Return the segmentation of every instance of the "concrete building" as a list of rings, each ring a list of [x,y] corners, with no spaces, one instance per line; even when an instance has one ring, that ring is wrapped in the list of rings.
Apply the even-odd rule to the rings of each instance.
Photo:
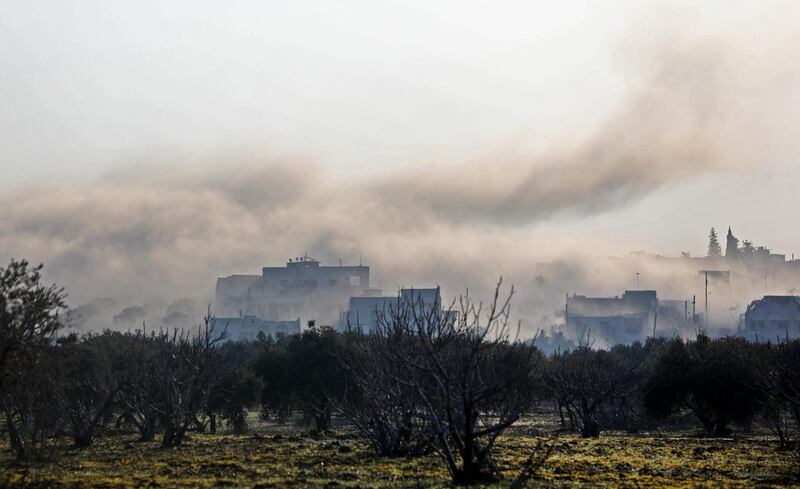
[[[750,339],[774,339],[778,337],[783,338],[787,336],[794,338],[800,337],[800,296],[788,296],[768,295],[749,304],[745,313],[744,328],[741,332],[744,336]]]
[[[356,297],[350,297],[348,310],[341,313],[338,329],[343,330],[349,327],[355,329],[359,328],[365,332],[371,331],[378,325],[381,318],[389,318],[393,312],[397,311],[409,303],[420,313],[427,313],[435,309],[442,310],[441,296],[439,288],[404,288],[399,291],[398,296]]]
[[[285,267],[263,267],[261,275],[234,275],[217,279],[215,313],[219,317],[237,317],[252,316],[262,320],[283,321],[300,319],[302,325],[313,319],[319,324],[335,324],[341,311],[346,308],[350,297],[374,295],[381,293],[370,288],[369,266],[322,266],[318,261],[308,257],[301,257],[288,261]]]
[[[635,341],[640,341],[653,334],[654,327],[657,327],[658,303],[656,291],[652,290],[642,290],[632,291],[624,291],[623,297],[603,298],[592,298],[580,295],[567,296],[565,316],[566,325],[573,333],[585,336],[590,333],[590,338],[609,345],[620,343],[631,343]]]
[[[212,319],[212,325],[216,331],[221,331],[225,329],[227,333],[227,340],[252,340],[256,338],[259,332],[269,336],[275,336],[280,333],[285,334],[292,334],[300,332],[300,320],[274,321],[260,319],[254,316],[243,316],[241,317],[230,318],[222,317]]]

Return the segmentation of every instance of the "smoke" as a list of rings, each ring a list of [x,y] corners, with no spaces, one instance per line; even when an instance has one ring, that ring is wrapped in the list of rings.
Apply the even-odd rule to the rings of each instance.
[[[453,165],[399,172],[378,180],[369,196],[401,209],[411,207],[452,222],[477,221],[508,224],[526,224],[549,218],[561,213],[583,215],[601,212],[624,204],[681,179],[715,170],[740,168],[741,162],[724,152],[721,139],[725,118],[730,115],[727,89],[721,78],[727,64],[722,53],[711,46],[701,46],[685,51],[676,46],[658,54],[659,62],[628,94],[623,105],[589,136],[572,144],[561,142],[540,155],[509,157],[501,154],[492,159],[457,166]]]
[[[750,73],[755,61],[735,55],[726,43],[678,41],[650,56],[644,70],[634,76],[620,106],[600,126],[585,136],[558,141],[536,154],[521,155],[501,150],[469,162],[410,166],[346,184],[326,174],[322,166],[303,157],[235,155],[215,161],[159,166],[157,155],[148,166],[134,165],[95,181],[68,185],[30,185],[5,192],[0,198],[0,259],[23,257],[46,263],[47,276],[67,287],[74,305],[108,295],[122,303],[143,302],[155,298],[210,297],[215,277],[237,273],[258,273],[262,265],[279,263],[305,252],[333,264],[339,257],[350,263],[362,259],[373,268],[373,283],[390,291],[401,285],[442,285],[449,294],[490,288],[500,274],[522,287],[520,311],[531,318],[557,309],[566,290],[603,291],[629,284],[631,271],[569,255],[582,248],[604,255],[620,248],[613,240],[575,242],[537,230],[536,225],[565,215],[581,218],[618,208],[692,176],[752,169],[751,154],[768,157],[766,135],[750,139],[747,128],[773,116],[748,103],[759,95],[750,86],[746,101],[741,99],[741,73]],[[782,85],[798,81],[792,73],[781,78]]]

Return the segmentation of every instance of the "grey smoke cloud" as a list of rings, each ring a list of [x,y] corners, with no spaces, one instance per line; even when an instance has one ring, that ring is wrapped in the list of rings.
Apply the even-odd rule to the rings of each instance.
[[[549,149],[530,155],[506,154],[501,148],[494,155],[463,163],[405,168],[347,183],[328,177],[317,163],[298,157],[260,157],[232,155],[210,163],[167,167],[132,165],[112,175],[85,184],[28,186],[13,189],[0,196],[0,253],[45,262],[49,277],[67,286],[75,304],[103,295],[137,302],[160,296],[172,299],[188,295],[209,297],[215,277],[235,273],[257,273],[261,265],[280,262],[305,251],[330,263],[340,256],[351,262],[361,256],[373,267],[376,282],[389,290],[397,286],[441,284],[452,294],[471,288],[489,288],[501,273],[517,284],[531,283],[539,261],[559,256],[576,248],[569,240],[540,233],[532,225],[563,215],[587,216],[617,208],[688,177],[723,171],[748,170],[753,164],[742,156],[743,127],[772,116],[749,103],[759,95],[750,93],[747,101],[739,100],[738,74],[753,66],[731,56],[721,43],[680,44],[658,51],[644,71],[638,74],[617,110],[589,135],[553,143]],[[587,290],[624,286],[630,270],[617,272],[581,261],[549,270],[547,290],[528,292],[526,309],[553,303],[553,299],[579,282]],[[614,247],[608,243],[591,243],[594,250],[603,254]],[[766,148],[770,141],[756,138],[749,143]],[[797,79],[788,75],[783,84]]]
[[[739,169],[748,164],[733,154],[725,151],[725,133],[732,117],[741,115],[731,92],[736,80],[726,77],[731,66],[722,49],[715,45],[678,46],[661,49],[655,56],[657,60],[630,89],[621,106],[589,135],[573,142],[559,142],[542,154],[522,156],[497,155],[493,158],[460,165],[445,165],[394,173],[376,182],[370,196],[400,208],[417,208],[426,213],[432,212],[449,221],[483,221],[491,223],[524,224],[550,218],[561,213],[582,215],[596,213],[619,206],[664,186],[690,176],[723,169]]]

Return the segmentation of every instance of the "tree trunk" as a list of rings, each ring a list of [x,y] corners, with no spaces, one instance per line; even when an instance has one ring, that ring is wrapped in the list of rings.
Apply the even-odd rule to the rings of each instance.
[[[24,443],[20,436],[12,416],[7,413],[6,416],[6,428],[9,435],[9,442],[14,453],[17,459],[23,459],[25,456],[25,450]]]
[[[185,435],[186,429],[185,427],[182,427],[177,430],[176,431],[175,436],[173,442],[173,447],[177,447],[181,446]]]
[[[93,437],[91,433],[87,432],[88,433],[81,433],[73,435],[73,448],[86,448],[92,445]]]
[[[720,437],[724,437],[729,435],[730,431],[727,427],[727,420],[724,418],[718,418],[714,426],[714,435]]]
[[[476,445],[476,441],[472,434],[473,430],[468,428],[465,434],[463,450],[460,452],[462,465],[461,468],[456,470],[453,475],[453,483],[460,485],[471,485],[477,483],[484,484],[498,480],[489,465],[488,451],[482,450]]]
[[[787,437],[783,429],[780,424],[779,420],[776,424],[776,433],[779,439],[779,450],[783,451],[788,449]]]
[[[217,432],[217,422],[216,415],[212,413],[213,414],[209,414],[210,424],[209,430],[211,434],[216,434]]]
[[[566,408],[569,421],[569,427],[571,431],[575,431],[577,425],[575,413],[571,407],[570,404],[566,404]]]
[[[600,431],[599,423],[594,415],[595,411],[594,406],[590,406],[588,402],[582,399],[579,414],[583,423],[580,431],[583,438],[595,438],[599,437]]]
[[[478,483],[484,484],[496,481],[496,477],[489,471],[475,460],[467,461],[462,459],[462,467],[454,472],[453,477],[453,483],[457,485],[472,485]]]
[[[200,421],[196,416],[193,420],[192,424],[194,424],[195,430],[200,433],[205,433],[205,431],[206,427],[204,423]]]
[[[315,422],[315,427],[318,432],[322,432],[328,430],[330,427],[330,415],[326,412],[322,412],[324,413],[319,413],[314,416]]]
[[[175,433],[171,426],[165,427],[161,445],[162,448],[170,448],[173,446]]]
[[[593,417],[589,416],[584,420],[583,426],[581,430],[581,436],[584,438],[598,438],[600,434],[600,429],[599,424]]]
[[[156,427],[156,421],[155,417],[146,417],[140,428],[140,442],[149,442],[153,441],[155,437]]]
[[[164,435],[162,439],[162,448],[172,448],[181,446],[186,431],[186,427],[173,428],[175,427],[169,427],[165,428]]]

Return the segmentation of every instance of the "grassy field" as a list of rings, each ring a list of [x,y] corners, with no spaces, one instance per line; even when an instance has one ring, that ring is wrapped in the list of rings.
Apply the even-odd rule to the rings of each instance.
[[[436,455],[418,458],[384,458],[373,456],[365,442],[342,430],[322,436],[301,435],[298,430],[277,429],[244,436],[192,434],[186,444],[179,449],[163,450],[155,443],[134,443],[132,434],[98,438],[94,447],[82,450],[58,449],[50,462],[16,463],[6,449],[0,456],[0,487],[172,488],[177,487],[221,487],[242,488],[309,487],[332,488],[449,487],[448,474]],[[773,439],[759,436],[725,439],[713,439],[688,436],[609,435],[587,441],[574,436],[538,437],[518,429],[504,438],[498,446],[496,462],[504,477],[495,487],[507,487],[518,474],[522,464],[536,449],[537,443],[543,440],[552,445],[552,453],[529,487],[777,487],[800,486],[800,461],[796,453],[779,452]]]

